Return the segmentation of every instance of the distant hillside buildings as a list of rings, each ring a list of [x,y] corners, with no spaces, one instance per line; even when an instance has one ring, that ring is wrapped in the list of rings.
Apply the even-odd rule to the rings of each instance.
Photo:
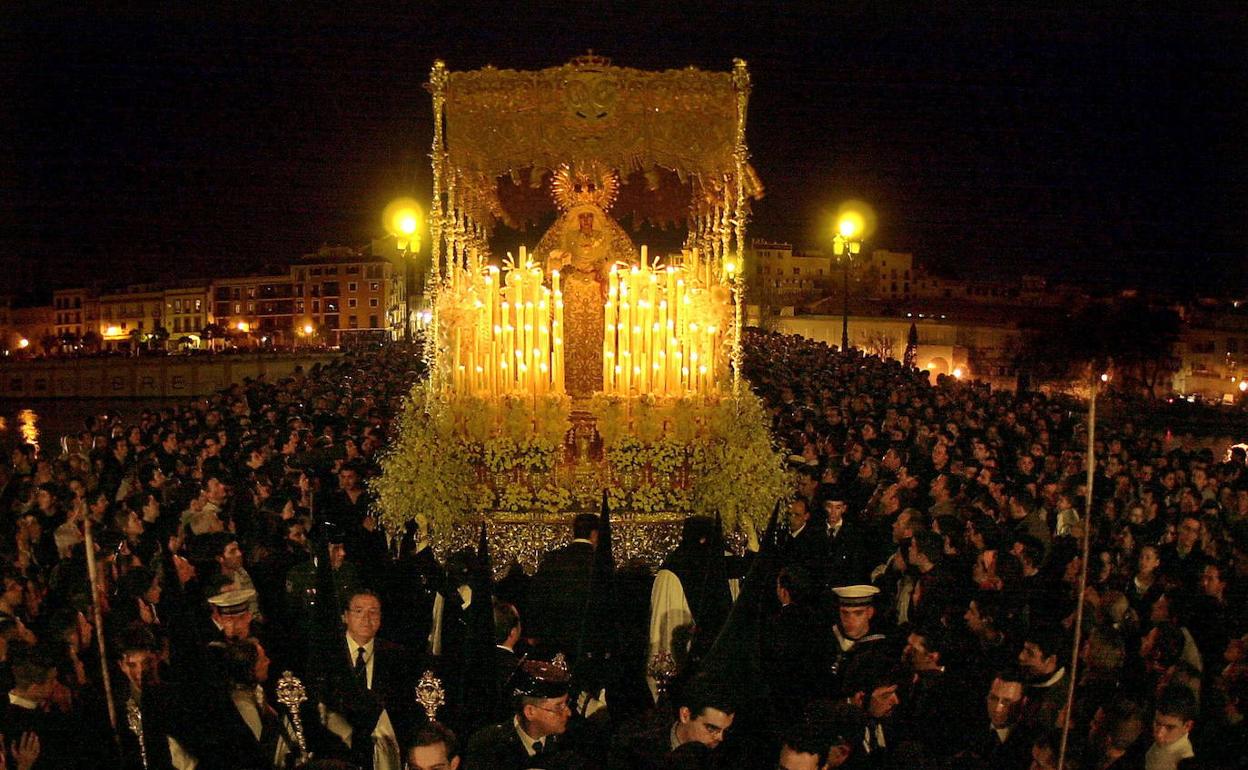
[[[183,281],[165,285],[132,285],[112,292],[83,287],[55,289],[50,306],[12,308],[9,301],[0,302],[0,347],[13,351],[23,348],[45,354],[80,350],[119,351],[154,345],[174,350],[210,347],[225,341],[247,345],[295,346],[306,340],[336,345],[352,340],[392,338],[400,334],[408,307],[402,270],[394,258],[377,255],[370,249],[327,247],[299,259],[280,272]]]

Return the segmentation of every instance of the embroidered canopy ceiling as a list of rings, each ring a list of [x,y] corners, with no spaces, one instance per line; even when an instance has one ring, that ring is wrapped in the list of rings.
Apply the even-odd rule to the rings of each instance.
[[[607,59],[590,54],[558,67],[535,71],[500,70],[490,67],[468,72],[450,72],[440,61],[434,66],[428,86],[433,95],[435,118],[434,163],[435,195],[431,224],[443,233],[434,235],[435,252],[457,240],[484,250],[484,239],[498,221],[516,228],[535,221],[553,210],[550,188],[553,172],[563,165],[616,171],[621,182],[615,215],[660,225],[688,225],[690,232],[689,244],[743,227],[748,200],[762,195],[762,186],[749,164],[743,129],[751,81],[744,62],[737,59],[731,72],[708,72],[691,68],[655,72],[612,66]]]

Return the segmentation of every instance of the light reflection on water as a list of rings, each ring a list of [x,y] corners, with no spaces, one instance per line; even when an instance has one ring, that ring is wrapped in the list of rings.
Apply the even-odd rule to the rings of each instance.
[[[35,443],[42,446],[43,451],[58,455],[62,450],[64,436],[75,436],[86,427],[89,420],[102,415],[114,415],[125,425],[136,424],[143,409],[154,410],[181,405],[186,399],[158,399],[128,400],[106,399],[61,400],[43,399],[0,399],[0,461],[7,459],[9,450],[22,443]]]

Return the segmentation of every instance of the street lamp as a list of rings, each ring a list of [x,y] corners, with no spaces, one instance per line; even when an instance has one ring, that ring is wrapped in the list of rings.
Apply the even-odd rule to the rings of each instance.
[[[835,227],[836,231],[833,240],[833,250],[837,260],[841,262],[843,274],[843,309],[841,350],[846,353],[849,349],[848,324],[849,274],[850,261],[861,252],[862,239],[866,236],[870,218],[869,209],[861,205],[851,202],[843,205],[838,213]]]
[[[396,199],[387,205],[383,213],[383,223],[388,234],[396,238],[396,247],[403,253],[403,269],[402,278],[404,291],[403,314],[404,339],[410,341],[412,336],[411,319],[411,260],[419,253],[422,218],[422,211],[418,203],[412,198],[404,197]]]

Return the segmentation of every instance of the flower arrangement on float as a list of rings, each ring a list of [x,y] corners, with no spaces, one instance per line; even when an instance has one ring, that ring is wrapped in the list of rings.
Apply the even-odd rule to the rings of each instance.
[[[763,407],[750,391],[713,398],[631,398],[599,394],[589,404],[601,446],[598,457],[589,457],[575,444],[570,402],[560,397],[488,401],[432,395],[427,387],[417,385],[408,401],[395,443],[382,460],[383,473],[372,482],[384,523],[395,529],[422,513],[431,523],[436,537],[445,537],[487,514],[555,515],[596,510],[604,490],[614,514],[621,516],[720,514],[729,530],[749,522],[760,529],[776,500],[785,497],[792,487],[781,453],[773,444]]]

